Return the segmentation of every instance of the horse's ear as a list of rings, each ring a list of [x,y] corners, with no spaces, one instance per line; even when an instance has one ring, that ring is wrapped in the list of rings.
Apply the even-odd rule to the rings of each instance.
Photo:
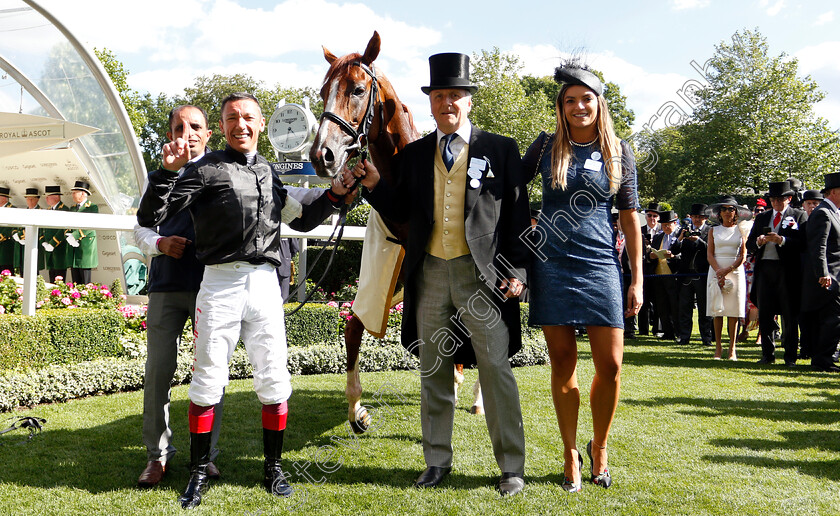
[[[367,65],[370,65],[377,57],[380,51],[380,37],[377,31],[374,31],[373,35],[368,44],[362,57],[362,61]]]
[[[331,65],[338,59],[335,55],[330,52],[326,47],[322,46],[324,56],[327,62]]]

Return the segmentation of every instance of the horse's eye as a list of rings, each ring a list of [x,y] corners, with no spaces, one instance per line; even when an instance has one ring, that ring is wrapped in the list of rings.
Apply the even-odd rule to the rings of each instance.
[[[361,86],[357,86],[353,91],[352,95],[357,96],[362,96],[366,92],[365,88]]]

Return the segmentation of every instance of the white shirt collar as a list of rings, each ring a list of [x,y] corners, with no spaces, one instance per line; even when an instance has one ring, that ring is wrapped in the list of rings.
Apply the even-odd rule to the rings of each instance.
[[[472,126],[468,119],[462,126],[458,128],[454,133],[460,136],[464,143],[468,143],[470,141]],[[436,141],[438,146],[440,146],[441,139],[446,135],[439,129],[436,129]]]
[[[826,202],[836,211],[834,212],[840,212],[840,209],[831,201],[827,197],[823,200]]]

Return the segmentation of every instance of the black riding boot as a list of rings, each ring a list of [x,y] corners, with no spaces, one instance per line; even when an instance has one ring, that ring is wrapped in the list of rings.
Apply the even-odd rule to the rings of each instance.
[[[202,496],[208,488],[207,466],[210,461],[210,450],[211,432],[205,433],[190,433],[190,449],[191,459],[190,468],[191,474],[189,482],[184,492],[179,498],[180,503],[184,509],[191,509],[200,505]]]
[[[289,484],[282,471],[281,462],[283,443],[284,430],[270,430],[263,428],[264,453],[265,457],[264,464],[264,487],[268,492],[277,496],[288,497],[293,493],[293,489]]]

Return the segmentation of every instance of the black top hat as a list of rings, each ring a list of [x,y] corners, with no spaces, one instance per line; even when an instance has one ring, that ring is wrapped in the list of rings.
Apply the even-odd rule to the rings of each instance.
[[[822,188],[822,193],[826,193],[827,191],[831,189],[840,187],[840,172],[837,172],[824,175],[824,179],[825,185],[823,189]]]
[[[40,197],[40,194],[38,188],[26,188],[25,193],[25,197]]]
[[[470,82],[469,56],[458,53],[442,53],[429,56],[430,74],[430,86],[421,87],[422,92],[428,95],[432,90],[439,89],[463,89],[468,91],[472,94],[477,91],[478,86]]]
[[[708,205],[701,203],[695,203],[691,205],[689,215],[693,215],[709,217],[709,210]]]
[[[660,215],[660,224],[678,221],[679,217],[675,211],[663,211],[659,213]]]
[[[54,186],[45,186],[45,195],[49,196],[50,195],[62,195],[61,188],[60,186],[56,185]]]
[[[8,197],[9,195],[10,197],[10,189],[7,187],[0,187],[0,195]]]
[[[656,212],[658,213],[662,211],[662,208],[660,204],[656,202],[651,202],[645,210],[645,212]]]
[[[806,190],[803,194],[803,201],[812,200],[820,201],[824,200],[823,194],[818,190]]]
[[[584,86],[590,89],[598,96],[602,96],[604,87],[600,79],[585,66],[580,64],[576,58],[571,61],[555,68],[554,80],[561,85],[579,85]]]
[[[780,197],[793,196],[795,193],[791,186],[790,181],[786,180],[785,181],[775,182],[769,182],[769,188],[768,197]]]
[[[88,183],[84,181],[76,181],[74,185],[71,189],[72,190],[76,190],[83,191],[89,195],[91,195],[89,182]]]

